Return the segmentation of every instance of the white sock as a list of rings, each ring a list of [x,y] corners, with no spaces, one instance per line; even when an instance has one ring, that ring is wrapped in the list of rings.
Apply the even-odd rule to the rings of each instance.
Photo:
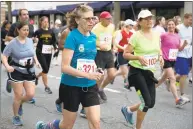
[[[130,108],[128,106],[127,108],[127,112],[131,112]]]

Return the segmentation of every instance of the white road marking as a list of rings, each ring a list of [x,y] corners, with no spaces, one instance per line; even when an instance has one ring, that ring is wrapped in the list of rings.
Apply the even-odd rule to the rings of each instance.
[[[61,79],[61,77],[57,77],[52,75],[48,75],[49,78],[53,78],[59,80]]]
[[[108,88],[104,88],[104,90],[116,93],[122,93],[120,91]]]

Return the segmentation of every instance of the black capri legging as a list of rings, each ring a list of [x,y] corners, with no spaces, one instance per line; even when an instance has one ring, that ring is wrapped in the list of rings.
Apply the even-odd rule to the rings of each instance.
[[[52,55],[53,54],[43,54],[39,52],[36,51],[37,58],[42,68],[42,73],[43,73],[47,74],[49,71],[51,61]]]
[[[155,86],[155,80],[157,81],[157,79],[155,79],[154,74],[150,71],[148,70],[144,70],[136,68],[131,66],[130,68],[129,77],[128,75],[128,80],[131,86],[134,86],[139,97],[141,101],[141,106],[140,104],[139,110],[144,111],[142,112],[147,112],[149,108],[153,108],[155,104],[156,91]]]

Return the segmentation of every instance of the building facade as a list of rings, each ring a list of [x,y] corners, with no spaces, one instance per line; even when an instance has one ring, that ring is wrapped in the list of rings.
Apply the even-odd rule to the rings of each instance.
[[[184,13],[188,12],[192,12],[192,2],[187,2],[179,1],[173,2],[175,1],[160,1],[156,2],[148,1],[147,2],[143,1],[134,1],[136,2],[128,1],[123,1],[125,2],[120,2],[120,20],[124,20],[129,18],[135,20],[137,16],[141,9],[148,9],[156,16],[163,16],[167,18],[171,18],[172,16],[179,15],[182,17]],[[12,10],[13,22],[17,21],[18,19],[18,10],[21,8],[25,8],[29,10],[30,18],[34,20],[34,22],[38,27],[38,21],[41,16],[47,16],[49,19],[51,25],[52,22],[53,24],[56,19],[60,19],[62,21],[64,20],[66,12],[73,10],[76,6],[76,5],[81,4],[86,2],[12,2]],[[105,11],[103,10],[109,11],[114,15],[114,2],[110,1],[103,2],[101,1],[99,2],[87,2],[88,4],[94,8],[95,14],[95,15],[99,15],[101,11]],[[1,21],[5,20],[6,15],[7,7],[5,2],[1,2]]]

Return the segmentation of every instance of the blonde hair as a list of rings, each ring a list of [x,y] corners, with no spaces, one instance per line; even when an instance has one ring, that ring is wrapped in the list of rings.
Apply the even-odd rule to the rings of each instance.
[[[124,21],[120,21],[117,25],[116,30],[120,30],[123,29],[121,28],[125,26],[125,25]]]
[[[77,18],[81,18],[82,14],[86,12],[92,11],[93,13],[93,8],[85,4],[81,5],[80,5],[75,8],[70,14],[68,14],[69,19],[70,17],[69,23],[69,27],[72,28],[77,28],[78,26],[78,25],[75,19]]]

